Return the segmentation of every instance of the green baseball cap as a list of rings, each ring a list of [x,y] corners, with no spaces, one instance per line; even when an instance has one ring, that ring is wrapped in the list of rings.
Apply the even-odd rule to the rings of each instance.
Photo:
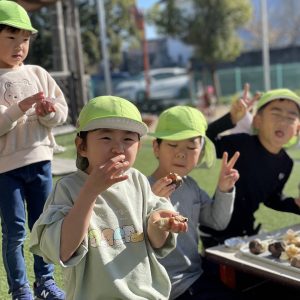
[[[22,6],[13,1],[0,0],[0,24],[8,25],[9,26],[20,29],[29,31],[33,33],[37,33],[38,31],[34,28],[32,27],[30,19],[27,12],[26,11]]]
[[[147,126],[142,120],[141,114],[135,105],[129,101],[125,99],[119,97],[113,96],[100,96],[90,100],[82,109],[79,115],[76,126],[77,132],[84,131],[88,131],[96,129],[105,128],[125,130],[135,132],[142,136],[146,134],[148,130]]]
[[[262,95],[257,103],[257,111],[262,107],[268,103],[275,100],[281,99],[285,99],[290,100],[296,103],[300,110],[300,97],[295,93],[288,89],[273,89],[275,90],[271,90],[263,94]]]
[[[165,110],[160,114],[155,132],[149,134],[149,135],[160,139],[167,140],[178,141],[200,136],[204,138],[205,142],[204,153],[200,163],[205,162],[207,167],[210,167],[214,164],[216,156],[214,144],[206,136],[207,122],[203,114],[197,109],[192,107],[186,106],[176,106]]]

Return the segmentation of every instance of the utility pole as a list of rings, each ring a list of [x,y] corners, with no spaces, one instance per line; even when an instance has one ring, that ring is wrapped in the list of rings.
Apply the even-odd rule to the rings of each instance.
[[[268,23],[267,4],[267,0],[261,0],[261,8],[262,28],[262,41],[263,57],[263,61],[264,81],[264,87],[265,91],[269,90],[271,89],[270,70],[269,46],[268,31]]]
[[[142,12],[140,17],[141,19],[141,20],[142,40],[143,58],[144,74],[146,86],[146,99],[148,100],[150,96],[150,86],[149,67],[148,46],[148,44],[146,36],[145,25],[144,15]]]
[[[144,70],[145,86],[145,99],[148,100],[150,96],[150,81],[149,70],[150,66],[149,63],[148,46],[147,37],[146,39],[145,22],[144,13],[139,10],[135,4],[131,9],[134,17],[137,28],[141,31],[142,37],[142,43],[143,63]]]
[[[104,71],[104,78],[105,80],[106,94],[111,96],[112,92],[111,76],[110,71],[110,63],[109,54],[107,48],[106,26],[105,15],[105,9],[104,5],[103,0],[97,0],[97,10],[99,29],[99,37],[101,42],[102,56],[103,65]]]
[[[67,72],[68,70],[67,52],[65,31],[64,30],[64,23],[63,10],[61,1],[57,1],[54,6],[53,9],[53,22],[52,20],[53,27],[52,25],[53,36],[57,39],[55,43],[51,43],[53,44],[53,54],[54,52],[53,58],[54,70],[57,71]]]

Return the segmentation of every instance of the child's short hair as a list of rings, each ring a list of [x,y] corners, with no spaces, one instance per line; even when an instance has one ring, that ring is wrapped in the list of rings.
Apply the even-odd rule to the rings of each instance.
[[[159,117],[157,126],[154,133],[149,133],[149,135],[157,138],[157,139],[177,141],[188,139],[196,137],[202,137],[205,142],[204,154],[200,162],[205,162],[207,167],[211,167],[214,164],[216,157],[214,144],[206,136],[207,122],[203,114],[197,109],[192,107],[186,106],[176,106],[165,110],[161,113]]]
[[[257,112],[261,111],[271,102],[275,100],[289,100],[295,102],[300,112],[300,97],[295,93],[288,89],[275,89],[267,92],[263,94],[262,95],[257,103],[257,107],[256,105]]]
[[[8,26],[1,29],[0,30],[0,31],[6,28],[12,27],[20,30],[24,30],[29,31],[33,34],[37,33],[38,31],[33,27],[32,26],[30,19],[25,9],[20,5],[13,1],[0,0],[0,25],[4,25]]]
[[[135,105],[126,99],[114,96],[101,96],[92,99],[83,107],[79,115],[76,126],[77,135],[85,141],[87,132],[98,129],[116,129],[135,132],[140,136],[146,135],[148,129],[147,125],[142,120],[141,114]],[[77,154],[76,167],[84,171],[88,165],[88,161],[78,153]]]

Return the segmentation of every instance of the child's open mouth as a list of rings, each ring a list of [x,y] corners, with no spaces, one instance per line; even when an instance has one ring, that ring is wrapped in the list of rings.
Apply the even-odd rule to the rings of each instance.
[[[276,137],[280,138],[284,137],[284,132],[280,130],[276,130],[275,133]]]

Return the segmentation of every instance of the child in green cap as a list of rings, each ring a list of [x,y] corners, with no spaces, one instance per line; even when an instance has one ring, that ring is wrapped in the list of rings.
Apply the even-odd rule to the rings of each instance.
[[[175,246],[175,236],[173,232],[186,232],[188,223],[176,220],[177,213],[167,199],[155,196],[152,192],[147,178],[136,169],[132,168],[140,145],[140,137],[146,134],[147,126],[143,123],[138,109],[130,102],[122,98],[111,96],[102,96],[90,100],[82,110],[78,119],[76,141],[78,171],[59,180],[47,202],[43,213],[35,225],[31,237],[31,250],[45,259],[63,266],[66,294],[66,299],[72,300],[127,299],[143,299],[147,300],[168,299],[171,286],[167,273],[157,259],[166,256]],[[167,226],[161,226],[166,222]]]
[[[257,102],[256,113],[253,120],[253,127],[256,134],[241,134],[218,136],[219,133],[233,127],[235,123],[245,115],[249,103],[244,100],[229,113],[209,125],[207,134],[214,142],[218,158],[225,150],[231,155],[237,151],[242,153],[235,167],[240,172],[240,178],[236,185],[236,193],[233,214],[228,226],[223,230],[215,230],[202,226],[200,230],[206,234],[202,238],[205,248],[224,242],[227,238],[239,236],[253,235],[259,232],[260,224],[256,227],[254,214],[261,203],[275,210],[300,214],[300,199],[283,195],[283,190],[293,168],[293,162],[283,147],[297,141],[300,125],[300,98],[293,92],[287,89],[275,89],[264,93]]]
[[[170,299],[235,299],[235,295],[219,281],[211,279],[203,269],[202,259],[198,251],[199,238],[198,229],[199,223],[218,229],[224,229],[230,220],[235,193],[234,183],[239,179],[239,174],[233,167],[240,153],[235,153],[228,162],[228,154],[224,152],[218,185],[213,200],[208,196],[188,174],[200,163],[206,163],[210,168],[215,160],[215,152],[213,144],[206,136],[207,123],[202,113],[197,109],[186,106],[177,106],[168,109],[160,114],[155,132],[150,134],[156,138],[153,142],[153,150],[159,165],[149,179],[153,192],[157,195],[167,197],[179,213],[189,218],[189,228],[186,234],[178,236],[176,248],[166,257],[160,260],[168,272],[172,285]],[[175,173],[182,178],[182,185],[177,188],[167,174]]]
[[[32,27],[28,14],[23,7],[13,1],[0,1],[0,152],[0,215],[2,224],[2,252],[4,265],[7,275],[9,290],[12,295],[12,299],[25,300],[32,300],[33,298],[26,274],[26,269],[23,251],[23,247],[26,236],[26,213],[29,228],[30,230],[42,211],[47,198],[52,188],[51,161],[53,157],[54,138],[51,129],[56,126],[65,122],[68,114],[68,108],[63,93],[49,73],[39,66],[22,64],[28,55],[31,36],[37,33],[36,29]],[[34,292],[37,299],[57,300],[64,299],[64,294],[56,285],[53,279],[54,268],[52,264],[45,263],[41,257],[34,255],[34,271],[35,275]]]

